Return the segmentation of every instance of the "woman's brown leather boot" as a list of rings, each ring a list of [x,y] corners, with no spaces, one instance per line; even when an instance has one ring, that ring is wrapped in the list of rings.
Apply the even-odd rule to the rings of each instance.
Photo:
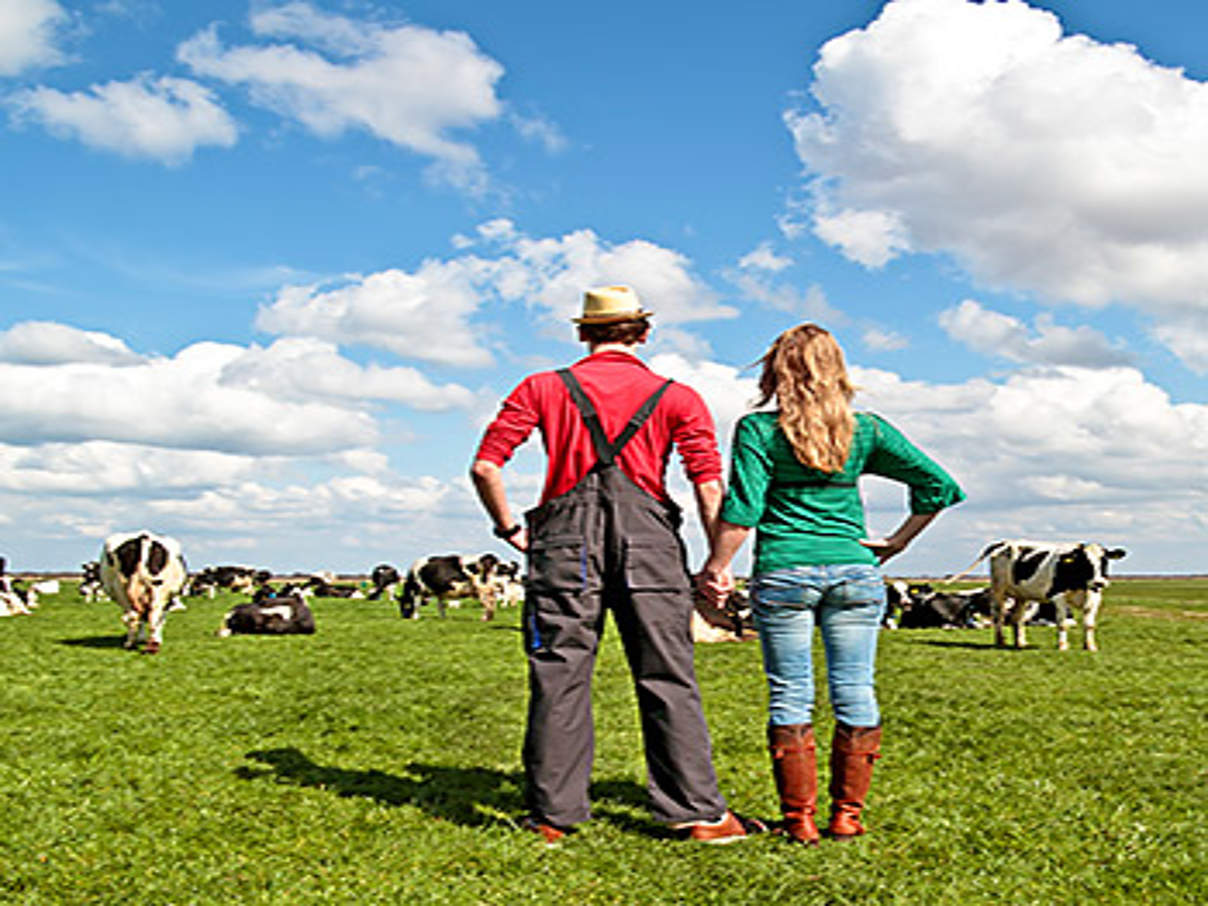
[[[817,799],[816,748],[812,724],[793,724],[789,725],[769,725],[767,734],[773,769],[783,820],[779,831],[792,839],[809,846],[817,846],[820,835],[814,821]]]
[[[833,839],[846,840],[865,833],[865,829],[859,820],[871,782],[874,762],[880,757],[881,727],[853,727],[837,722],[830,757],[831,776],[829,788],[831,799],[831,814],[827,834]]]

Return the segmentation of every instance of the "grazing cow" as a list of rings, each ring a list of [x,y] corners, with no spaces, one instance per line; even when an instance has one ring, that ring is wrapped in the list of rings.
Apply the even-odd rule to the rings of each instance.
[[[140,632],[145,629],[147,636],[144,652],[152,655],[160,650],[166,611],[173,598],[181,592],[187,580],[187,572],[179,543],[174,539],[145,531],[133,533],[119,533],[108,536],[103,545],[100,560],[101,583],[104,589],[123,609],[122,621],[127,626],[126,649],[137,648]]]
[[[1125,557],[1126,551],[1118,548],[1108,549],[1097,543],[1058,542],[1050,543],[1011,540],[991,543],[965,572],[966,574],[988,557],[991,582],[992,614],[996,646],[1005,646],[1003,623],[1009,617],[1014,628],[1015,648],[1026,647],[1025,621],[1035,609],[1028,606],[1030,602],[1052,602],[1056,607],[1055,618],[1059,650],[1068,650],[1066,615],[1071,608],[1082,616],[1084,649],[1098,651],[1095,633],[1097,615],[1101,605],[1103,589],[1108,585],[1108,561]]]
[[[378,600],[384,597],[390,599],[394,597],[398,585],[402,582],[402,578],[395,567],[389,564],[380,564],[373,569],[371,576],[373,588],[367,595],[367,600]]]
[[[398,599],[401,617],[405,619],[418,619],[420,605],[427,603],[427,598],[435,598],[439,615],[444,618],[448,599],[473,596],[476,592],[473,576],[465,567],[462,556],[453,555],[431,556],[418,559],[409,569]]]
[[[101,580],[100,563],[96,561],[90,561],[82,564],[82,580],[79,587],[79,593],[85,601],[91,603],[108,596],[104,592]]]
[[[732,641],[747,641],[758,637],[752,626],[750,601],[746,593],[736,589],[728,597],[723,607],[719,608],[710,603],[705,595],[699,591],[694,593],[694,608],[692,616],[692,634],[694,643],[708,643]]]
[[[226,614],[217,633],[218,637],[227,637],[233,634],[265,634],[274,635],[297,634],[314,634],[315,624],[313,615],[305,600],[306,593],[292,586],[276,590],[263,586],[256,593],[253,601],[238,605]]]

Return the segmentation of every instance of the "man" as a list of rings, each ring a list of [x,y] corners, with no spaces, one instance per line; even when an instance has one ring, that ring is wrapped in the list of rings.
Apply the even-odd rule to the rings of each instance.
[[[637,347],[648,340],[652,312],[643,310],[635,292],[624,285],[587,290],[577,328],[590,353],[569,368],[529,376],[509,396],[486,431],[470,473],[497,536],[528,555],[528,579],[523,620],[530,690],[524,758],[529,815],[525,825],[553,844],[590,816],[588,797],[594,742],[589,684],[607,609],[613,612],[637,691],[648,774],[647,785],[653,817],[703,842],[732,842],[763,826],[730,812],[718,789],[693,663],[691,585],[679,534],[680,512],[664,488],[663,477],[672,445],[678,449],[706,532],[713,532],[722,498],[721,466],[711,416],[695,391],[657,376],[637,357]],[[540,430],[549,459],[540,505],[526,514],[527,528],[513,518],[502,479],[501,468],[535,427]]]

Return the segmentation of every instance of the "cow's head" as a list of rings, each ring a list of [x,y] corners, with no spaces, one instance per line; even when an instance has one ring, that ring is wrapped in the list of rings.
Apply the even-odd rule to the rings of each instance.
[[[1073,589],[1085,589],[1091,592],[1101,592],[1110,584],[1108,576],[1108,561],[1126,556],[1126,550],[1119,548],[1108,549],[1097,543],[1083,543],[1059,555],[1056,569],[1054,591]]]

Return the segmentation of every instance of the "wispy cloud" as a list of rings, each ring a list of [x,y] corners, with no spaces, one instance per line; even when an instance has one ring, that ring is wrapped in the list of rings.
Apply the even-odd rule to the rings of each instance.
[[[1034,332],[1018,319],[985,308],[973,300],[965,300],[957,306],[945,310],[939,314],[939,325],[954,339],[986,355],[1002,357],[1015,362],[1106,368],[1130,363],[1133,359],[1121,343],[1113,343],[1100,333],[1084,324],[1073,328],[1057,325],[1048,313],[1037,316]]]

